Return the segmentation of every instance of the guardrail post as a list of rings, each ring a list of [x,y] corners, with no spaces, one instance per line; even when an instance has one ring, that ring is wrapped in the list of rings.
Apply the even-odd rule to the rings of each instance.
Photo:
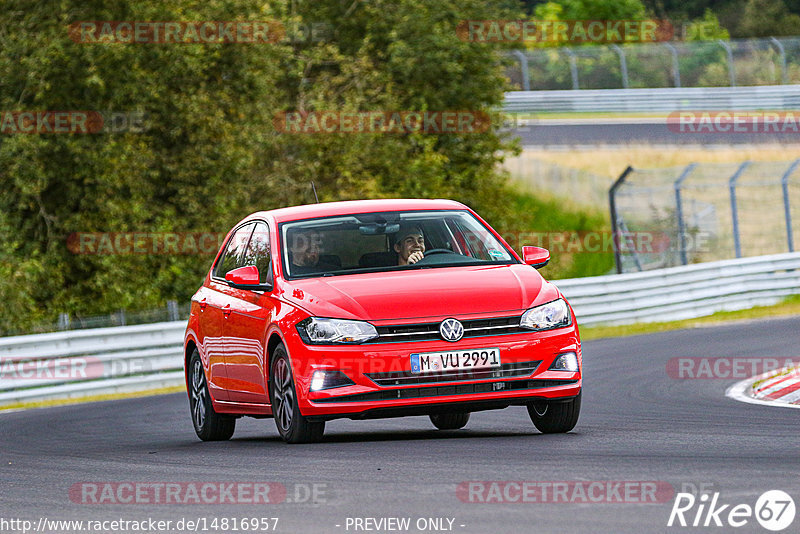
[[[178,305],[177,301],[173,300],[168,300],[167,305],[168,317],[170,321],[175,321],[179,320],[179,316]]]
[[[696,167],[698,163],[690,163],[683,171],[674,183],[676,206],[676,215],[678,230],[679,249],[682,265],[688,265],[688,257],[686,243],[686,231],[683,214],[681,190],[681,186],[683,182]]]
[[[745,169],[750,165],[750,161],[746,161],[739,166],[739,167],[729,180],[730,196],[732,214],[733,232],[735,250],[736,258],[741,258],[742,256],[738,220],[738,215],[736,197],[736,182]]]
[[[522,87],[524,91],[530,91],[529,71],[528,64],[528,58],[522,51],[518,50],[514,50],[512,53],[519,59],[522,77]]]
[[[568,55],[570,64],[570,69],[572,81],[572,90],[579,90],[579,81],[578,76],[576,55],[574,53],[570,48],[564,48],[565,53]]]
[[[671,43],[665,42],[665,46],[671,51],[672,57],[672,66],[674,81],[674,86],[680,89],[681,85],[680,74],[678,56],[677,50]]]
[[[612,230],[612,242],[614,249],[614,254],[616,269],[618,274],[622,273],[621,257],[618,242],[618,223],[615,194],[618,187],[622,185],[627,177],[633,170],[632,166],[628,166],[614,183],[609,190],[609,198],[610,214]]]
[[[725,50],[727,55],[728,61],[729,72],[730,80],[730,86],[735,88],[736,84],[735,68],[734,66],[732,50],[729,45],[729,44],[722,40],[717,41]]]
[[[781,60],[781,83],[785,85],[788,84],[787,65],[786,55],[784,46],[779,40],[774,37],[770,37],[771,42],[778,48]]]
[[[620,61],[621,75],[623,88],[627,89],[629,86],[628,74],[626,58],[623,50],[619,45],[613,44],[609,47],[612,49],[618,54]]]
[[[58,318],[58,330],[68,330],[70,326],[70,315],[67,313],[59,313]]]
[[[789,179],[791,175],[800,163],[800,159],[796,159],[782,176],[781,181],[782,186],[786,226],[788,247],[788,252],[794,252],[793,239],[793,233],[789,195]]]

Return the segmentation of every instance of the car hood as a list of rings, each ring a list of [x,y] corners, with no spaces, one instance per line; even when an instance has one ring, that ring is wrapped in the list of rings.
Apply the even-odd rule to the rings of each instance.
[[[558,290],[542,278],[535,269],[526,265],[489,266],[449,267],[378,273],[368,273],[296,280],[287,282],[284,298],[315,316],[376,321],[443,317],[502,312],[519,312],[532,306],[559,298]]]

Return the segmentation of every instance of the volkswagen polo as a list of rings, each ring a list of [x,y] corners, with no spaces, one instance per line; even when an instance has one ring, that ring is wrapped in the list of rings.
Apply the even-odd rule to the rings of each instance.
[[[574,312],[556,286],[544,280],[537,270],[550,260],[547,249],[523,246],[521,258],[482,218],[462,203],[445,200],[364,200],[299,206],[254,213],[235,225],[225,239],[203,283],[193,297],[185,339],[185,376],[194,430],[202,440],[227,440],[233,435],[237,417],[274,418],[279,434],[288,443],[320,441],[327,421],[338,418],[365,419],[426,414],[436,428],[453,430],[466,426],[471,412],[525,405],[535,428],[544,433],[569,432],[577,423],[581,402],[582,374],[581,345]]]

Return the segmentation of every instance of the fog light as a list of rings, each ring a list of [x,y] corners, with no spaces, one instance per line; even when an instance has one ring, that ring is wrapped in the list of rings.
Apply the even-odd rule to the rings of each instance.
[[[561,371],[576,372],[579,370],[577,356],[575,352],[568,352],[559,355],[550,367],[549,370]]]
[[[326,371],[315,371],[313,374],[311,384],[311,391],[317,391],[321,390],[324,386]]]
[[[310,387],[311,391],[319,391],[321,390],[354,385],[354,382],[347,377],[344,373],[334,370],[318,370],[313,373]]]

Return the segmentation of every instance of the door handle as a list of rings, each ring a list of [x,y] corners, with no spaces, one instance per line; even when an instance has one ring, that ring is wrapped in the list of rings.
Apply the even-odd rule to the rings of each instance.
[[[207,306],[207,298],[204,297],[199,303],[199,305],[201,312],[204,311]]]
[[[231,307],[230,304],[228,304],[223,307],[223,313],[226,318],[230,315],[231,311]]]

